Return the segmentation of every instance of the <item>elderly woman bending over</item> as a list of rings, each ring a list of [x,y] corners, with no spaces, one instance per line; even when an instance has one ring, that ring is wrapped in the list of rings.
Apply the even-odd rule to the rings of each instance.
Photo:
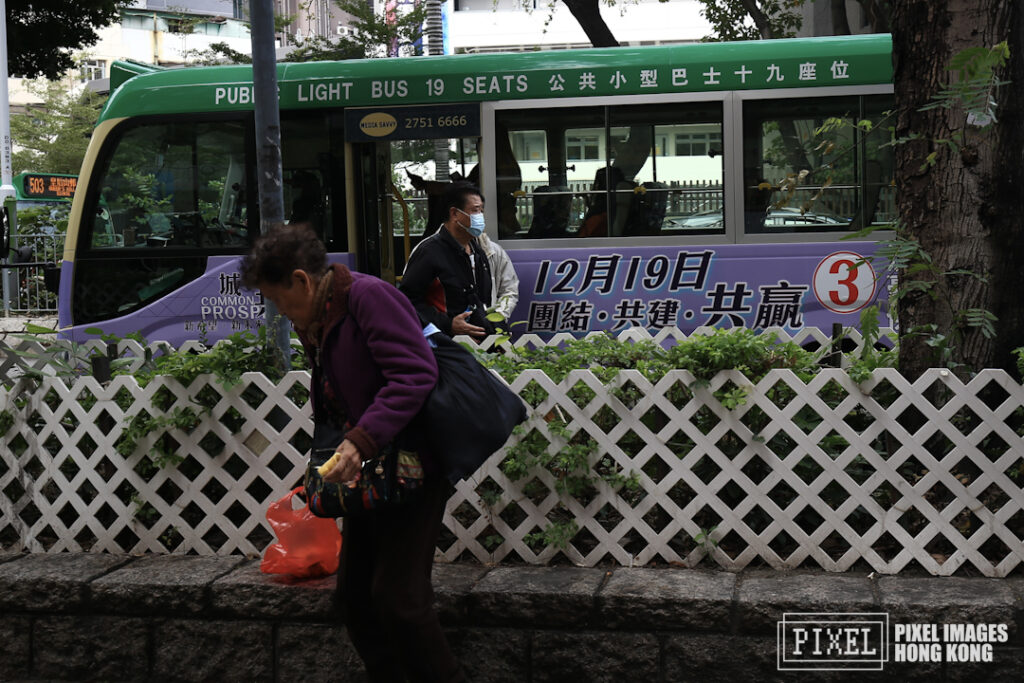
[[[437,366],[411,302],[393,286],[371,276],[352,272],[343,265],[328,265],[325,247],[308,227],[276,226],[257,239],[241,267],[244,286],[259,289],[294,325],[317,376],[323,377],[326,402],[343,410],[350,427],[343,442],[336,447],[342,458],[325,477],[326,481],[351,482],[360,471],[362,461],[375,456],[380,448],[394,440],[420,409],[437,380]],[[461,681],[465,678],[448,645],[432,605],[431,569],[445,504],[451,488],[428,454],[419,448],[426,475],[423,496],[405,505],[345,520],[338,582],[340,609],[350,637],[372,681]]]

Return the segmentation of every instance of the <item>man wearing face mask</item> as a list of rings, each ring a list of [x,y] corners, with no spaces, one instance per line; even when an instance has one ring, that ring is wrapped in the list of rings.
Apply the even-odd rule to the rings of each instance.
[[[453,183],[442,198],[446,219],[438,231],[421,241],[410,255],[399,288],[410,299],[424,323],[432,323],[449,336],[468,335],[480,339],[495,332],[495,325],[486,319],[487,303],[491,301],[492,285],[491,264],[476,238],[484,231],[484,200],[478,188],[470,183]]]

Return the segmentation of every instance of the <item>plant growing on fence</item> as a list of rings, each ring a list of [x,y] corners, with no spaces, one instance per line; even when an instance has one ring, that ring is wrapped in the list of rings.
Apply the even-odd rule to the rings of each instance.
[[[0,410],[0,439],[2,439],[15,423],[15,418],[12,412],[8,410]]]
[[[143,387],[157,376],[171,376],[187,387],[200,375],[213,375],[216,381],[227,389],[239,385],[243,374],[247,372],[261,372],[276,382],[282,375],[276,364],[276,349],[267,339],[267,327],[261,326],[256,332],[242,331],[232,335],[203,352],[181,352],[166,346],[162,354],[156,356],[139,371],[132,373]],[[305,369],[303,353],[292,357],[293,369]],[[107,341],[116,341],[111,336]]]
[[[579,526],[574,518],[566,518],[549,523],[543,530],[527,534],[524,538],[525,542],[533,547],[554,547],[564,551],[579,530]],[[564,507],[559,512],[565,513]]]
[[[142,387],[146,386],[158,376],[172,377],[187,388],[200,375],[211,375],[226,389],[240,385],[242,374],[246,372],[261,372],[277,382],[282,376],[275,361],[276,350],[267,340],[265,327],[260,327],[256,333],[245,331],[236,333],[203,352],[190,351],[182,352],[164,345],[162,353],[149,359],[141,369],[131,373]],[[177,466],[185,458],[174,451],[174,443],[169,432],[174,429],[189,433],[197,427],[202,416],[209,414],[220,397],[207,393],[200,393],[195,400],[197,407],[177,407],[171,413],[155,416],[140,412],[123,429],[116,448],[125,458],[135,452],[141,439],[156,434],[148,460],[157,468]],[[106,336],[105,341],[114,342],[116,338]]]
[[[55,338],[56,330],[29,323],[24,334],[11,335],[35,348],[10,348],[11,353],[27,363],[20,364],[22,371],[30,383],[30,390],[35,390],[44,377],[55,376],[68,383],[89,373],[91,359],[102,354],[93,348],[68,340]],[[111,364],[112,370],[121,370],[132,364],[130,359],[115,359]]]
[[[790,369],[803,381],[807,381],[816,372],[820,358],[825,352],[810,352],[791,341],[782,342],[773,334],[759,334],[745,328],[731,330],[717,329],[713,335],[691,337],[668,350],[664,356],[668,367],[688,370],[698,379],[694,386],[707,386],[710,379],[723,370],[736,369],[754,383],[759,382],[771,369]],[[720,390],[715,395],[729,409],[744,404],[751,386],[735,388],[742,391]],[[648,376],[654,381],[658,377]]]
[[[167,438],[169,429],[176,429],[188,433],[196,428],[200,421],[200,414],[188,407],[177,407],[168,415],[151,416],[145,413],[139,413],[130,420],[128,426],[123,429],[120,437],[116,444],[116,448],[119,454],[126,458],[130,457],[138,448],[138,441],[154,432],[163,432],[154,443],[149,459],[155,469],[176,466],[184,460],[184,456],[176,452]],[[204,405],[202,413],[207,413],[210,409]]]
[[[131,369],[139,363],[134,358],[122,357],[110,360],[111,376],[132,375],[142,388],[158,377],[171,377],[188,388],[199,375],[212,375],[225,389],[239,385],[244,372],[261,372],[276,381],[282,377],[274,361],[275,348],[267,343],[265,327],[255,332],[239,332],[203,352],[177,350],[166,344],[157,345],[157,355],[149,355],[141,368]],[[184,459],[171,435],[173,429],[190,434],[220,399],[216,392],[200,392],[195,399],[195,406],[172,407],[173,400],[166,396],[156,396],[156,415],[142,410],[123,425],[115,448],[125,459],[136,453],[142,441],[152,436],[151,446],[140,464],[140,473],[147,477],[160,468],[177,467]],[[103,354],[94,347],[54,338],[54,330],[29,324],[26,334],[15,336],[35,348],[12,350],[22,359],[45,367],[24,366],[24,374],[35,390],[44,376],[56,376],[68,383],[89,373],[91,359]],[[99,336],[108,344],[115,345],[123,339],[113,335],[104,335],[100,329],[90,328],[87,333]],[[132,396],[120,393],[114,398],[124,412],[130,408]],[[0,428],[9,420],[13,425],[14,417],[9,410],[0,414]],[[140,514],[153,508],[144,500],[135,506]],[[146,347],[147,341],[137,334],[126,337]],[[300,353],[295,360],[300,368],[305,361]],[[0,432],[1,438],[9,425]]]
[[[696,379],[688,387],[679,382],[664,395],[678,408],[693,398],[693,390],[707,385],[719,370],[740,369],[750,382],[757,382],[774,368],[788,368],[805,382],[818,370],[815,361],[829,349],[814,353],[748,330],[721,330],[711,335],[691,337],[668,349],[649,342],[629,342],[601,336],[569,342],[559,348],[507,349],[505,354],[480,354],[483,361],[511,380],[525,369],[538,369],[560,382],[575,368],[589,368],[627,408],[633,409],[644,396],[633,383],[616,378],[622,369],[635,369],[655,383],[671,369],[687,369]],[[534,550],[552,547],[564,551],[570,542],[580,549],[586,541],[574,512],[576,502],[586,506],[600,488],[609,487],[631,507],[642,497],[639,472],[627,471],[609,455],[600,455],[596,440],[567,415],[573,408],[552,404],[545,415],[519,430],[501,465],[504,475],[519,484],[522,497],[539,503],[550,495],[549,485],[559,499],[545,526],[526,536],[526,541]],[[225,387],[238,383],[242,371],[257,370],[276,378],[273,361],[260,359],[266,345],[265,334],[242,333],[202,354],[177,352],[169,349],[153,358],[138,374],[142,385],[165,373],[188,386],[201,374],[214,374]],[[137,454],[139,441],[156,433],[151,452],[141,457],[154,468],[175,466],[175,444],[169,437],[170,430],[192,431],[219,399],[213,390],[199,395],[197,405],[174,407],[173,402],[156,403],[156,416],[140,413],[125,428],[116,449],[124,455]],[[862,372],[861,382],[869,378],[871,370],[895,364],[894,353],[874,346],[878,333],[876,312],[865,312],[862,324],[866,339],[862,351],[849,357],[851,376]],[[709,551],[708,543],[720,542],[728,551],[730,538],[708,539],[719,520],[698,511],[692,520],[703,533],[679,541]],[[751,383],[726,383],[715,393],[720,403],[729,410],[743,409]],[[581,409],[589,407],[596,395],[594,389],[582,382],[568,389],[568,399]],[[741,413],[744,424],[756,434],[767,424],[768,416],[755,404]],[[592,415],[594,425],[608,434],[620,418],[606,406]],[[652,433],[661,433],[669,418],[653,409],[639,418]],[[795,423],[808,434],[821,423],[822,417],[810,409],[794,416]],[[535,409],[544,404],[548,395],[538,384],[530,384],[520,393]],[[829,434],[819,443],[834,458],[849,446],[839,434]],[[646,445],[636,434],[628,433],[616,442],[625,453],[635,455]],[[668,446],[682,459],[695,444],[681,433],[668,438]],[[741,437],[729,432],[716,443],[726,453],[748,446]],[[796,444],[781,432],[767,444],[776,453],[789,453]],[[695,426],[707,433],[718,419],[710,412],[700,411],[691,418]],[[846,395],[830,382],[818,394],[833,407]],[[852,462],[845,471],[859,481],[872,473],[869,465],[860,460]],[[890,508],[900,492],[881,488],[872,493],[885,510]],[[810,460],[796,464],[793,471],[805,481],[814,480],[816,465]],[[769,399],[782,405],[793,391],[784,382],[769,390]],[[11,405],[6,413],[0,411],[0,440],[18,418]],[[710,460],[700,460],[692,469],[705,482],[714,474]],[[910,481],[921,474],[909,460],[899,471]],[[498,492],[481,492],[483,504],[493,506],[501,500]],[[490,550],[504,541],[494,532],[483,539]],[[845,418],[855,429],[864,418],[856,410]],[[653,462],[643,465],[644,474],[656,479],[653,468],[665,465]],[[152,513],[144,500],[135,507],[144,516]],[[956,473],[958,477],[976,477],[966,466]],[[1023,467],[1006,473],[1019,483]],[[1016,353],[1024,371],[1024,348]],[[881,441],[876,447],[882,453],[890,447]],[[999,443],[992,443],[992,452],[997,458]],[[755,524],[756,511],[744,519]],[[884,383],[875,389],[874,397],[884,390]],[[718,493],[728,503],[728,490]],[[830,491],[821,492],[831,505]],[[123,402],[132,400],[126,395],[116,399]]]
[[[713,526],[707,529],[703,529],[695,536],[694,540],[704,549],[705,553],[710,554],[718,547],[718,541],[712,537],[717,528],[717,526]]]
[[[863,344],[859,354],[848,354],[850,362],[847,371],[851,378],[858,383],[863,383],[871,379],[873,371],[885,367],[895,367],[898,360],[898,352],[896,348],[891,349],[877,345],[880,338],[880,329],[878,323],[879,310],[877,306],[870,306],[862,310],[860,317],[860,328],[863,340]]]
[[[539,369],[554,381],[562,381],[572,369],[587,368],[607,386],[612,383],[622,369],[636,369],[654,383],[672,369],[687,369],[697,379],[688,387],[675,387],[670,393],[671,401],[680,405],[688,400],[696,386],[706,386],[719,370],[738,369],[754,383],[774,368],[792,369],[804,382],[814,374],[817,360],[827,349],[815,354],[792,342],[781,342],[773,335],[759,335],[743,328],[685,339],[667,350],[649,341],[619,341],[605,334],[568,342],[558,347],[519,349],[507,354],[481,354],[483,361],[511,381],[524,369]],[[537,487],[537,479],[528,476],[542,469],[553,475],[555,492],[566,502],[572,498],[585,505],[602,482],[615,490],[627,502],[634,505],[640,489],[639,472],[627,472],[607,455],[596,459],[597,444],[583,429],[573,433],[561,408],[555,405],[545,417],[543,430],[519,428],[519,440],[508,449],[501,469],[513,482],[525,479],[524,496],[543,498],[547,491],[531,492],[526,487]],[[543,529],[527,536],[527,542],[541,548],[549,545],[563,550],[581,528],[563,502],[549,516],[549,522]],[[752,385],[737,386],[729,383],[714,393],[723,406],[732,409],[744,404]],[[633,408],[643,395],[629,381],[610,392],[628,408]],[[571,389],[568,395],[580,409],[590,404],[595,395],[592,389],[582,383]],[[599,411],[592,417],[596,425],[605,432],[611,431],[618,419],[614,411]],[[528,385],[521,395],[536,409],[546,398],[546,393],[536,385]],[[665,415],[647,414],[641,419],[655,434],[665,426]],[[629,434],[618,444],[626,450],[643,447],[636,434]],[[713,415],[698,415],[697,423],[709,430]]]

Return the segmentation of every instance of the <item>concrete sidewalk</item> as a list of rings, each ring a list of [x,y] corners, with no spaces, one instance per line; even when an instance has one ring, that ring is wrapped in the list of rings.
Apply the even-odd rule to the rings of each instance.
[[[579,568],[438,564],[435,568],[436,603],[454,648],[474,681],[574,682],[779,681],[1024,681],[1024,579],[885,577],[805,571],[748,570],[740,573],[672,568]],[[0,680],[362,681],[361,666],[333,612],[334,577],[291,584],[259,573],[259,561],[236,557],[156,556],[134,557],[98,554],[0,555]],[[778,623],[784,613],[886,613],[889,621],[888,660],[880,671],[777,671]],[[912,643],[892,641],[908,624],[931,625],[941,634],[942,623],[966,624],[977,642],[952,651],[992,661],[893,661],[932,655],[928,628],[915,628]],[[978,623],[1001,627],[976,629]]]
[[[57,320],[56,316],[48,317],[36,317],[32,318],[26,317],[4,316],[0,310],[0,338],[6,333],[17,334],[24,333],[28,324],[38,325],[46,328],[55,329],[57,325]]]

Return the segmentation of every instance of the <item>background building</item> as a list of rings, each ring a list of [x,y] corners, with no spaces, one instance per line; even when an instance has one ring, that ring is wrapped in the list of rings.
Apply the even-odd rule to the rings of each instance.
[[[306,39],[312,36],[336,37],[349,34],[351,19],[349,15],[338,8],[332,0],[277,0],[277,15],[294,17],[294,21],[286,27],[280,35],[280,46],[285,47],[302,43]]]
[[[78,69],[69,73],[66,78],[69,89],[81,88],[91,83],[94,89],[106,90],[111,62],[120,59],[130,59],[161,65],[179,65],[188,62],[190,53],[207,49],[213,43],[222,42],[241,52],[250,53],[251,42],[246,15],[248,0],[136,0],[122,12],[121,21],[99,31],[100,41],[79,53],[80,61]],[[13,77],[9,82],[9,98],[12,111],[18,113],[41,100],[27,89],[23,79]]]

